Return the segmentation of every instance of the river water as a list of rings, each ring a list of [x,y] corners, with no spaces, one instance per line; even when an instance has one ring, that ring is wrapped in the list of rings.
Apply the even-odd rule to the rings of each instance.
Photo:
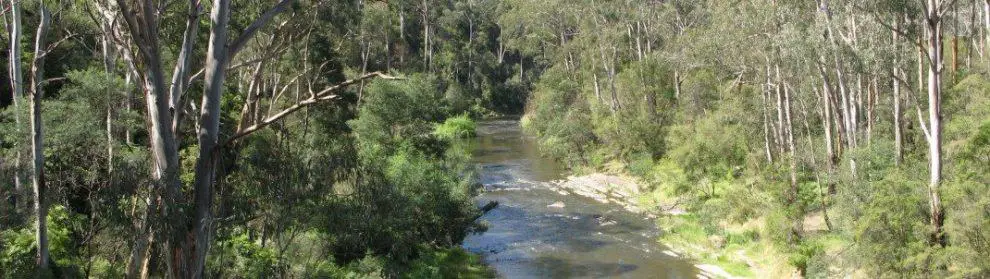
[[[535,143],[521,132],[518,120],[498,120],[479,123],[478,136],[474,145],[474,159],[481,169],[481,180],[486,190],[475,199],[479,206],[495,200],[500,204],[480,219],[489,225],[485,233],[469,235],[462,244],[465,249],[482,255],[485,262],[494,268],[501,277],[513,278],[695,278],[698,272],[691,262],[663,253],[666,248],[656,242],[658,231],[654,222],[638,214],[631,213],[614,204],[602,204],[592,199],[553,189],[549,181],[564,179],[565,170],[552,160],[539,156]]]

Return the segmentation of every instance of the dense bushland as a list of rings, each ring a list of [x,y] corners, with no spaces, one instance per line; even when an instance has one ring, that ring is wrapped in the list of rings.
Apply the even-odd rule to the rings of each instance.
[[[434,278],[491,277],[491,270],[457,246],[468,233],[479,229],[475,222],[480,213],[473,203],[476,175],[463,140],[473,136],[477,117],[520,112],[528,84],[513,73],[519,56],[500,54],[494,1],[355,2],[315,1],[90,1],[4,0],[3,69],[0,103],[0,179],[0,278],[26,277],[307,278]]]
[[[545,153],[565,161],[577,171],[614,171],[616,165],[641,178],[649,192],[638,200],[663,215],[658,220],[667,241],[688,251],[706,261],[716,262],[741,275],[752,275],[745,266],[753,264],[771,276],[790,276],[791,267],[810,277],[947,277],[974,278],[988,276],[986,232],[978,230],[990,220],[986,204],[989,183],[986,133],[988,89],[985,39],[989,33],[975,18],[983,18],[983,2],[923,1],[837,1],[795,2],[779,1],[566,2],[509,1],[503,20],[524,20],[533,13],[551,15],[550,24],[529,27],[529,33],[511,35],[506,41],[528,42],[535,37],[545,39],[539,47],[523,44],[517,47],[543,55],[539,63],[547,69],[536,82],[523,120],[526,129],[537,136]],[[938,48],[946,54],[935,61],[917,54],[937,51],[924,42],[935,37],[927,26],[934,21],[945,29],[938,34]],[[933,124],[941,126],[940,170],[930,168]],[[931,63],[942,84],[928,88]],[[937,11],[938,19],[925,15],[922,5]],[[929,106],[938,106],[941,112],[929,119]],[[930,180],[937,170],[941,180]],[[932,92],[941,99],[932,102]],[[939,208],[930,203],[940,199]]]

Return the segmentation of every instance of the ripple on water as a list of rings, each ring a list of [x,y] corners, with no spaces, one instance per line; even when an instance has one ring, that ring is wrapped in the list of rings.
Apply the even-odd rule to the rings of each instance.
[[[481,179],[486,191],[477,197],[478,204],[483,204],[493,200],[500,203],[480,219],[488,224],[487,232],[467,236],[462,246],[469,251],[481,254],[486,262],[497,270],[500,276],[511,278],[587,278],[607,277],[630,278],[694,278],[698,273],[691,263],[663,253],[667,249],[656,243],[657,230],[654,223],[615,205],[606,205],[578,195],[569,195],[551,187],[549,181],[562,178],[561,167],[555,163],[539,156],[533,143],[522,135],[516,121],[480,122],[476,151],[475,159],[480,166]]]

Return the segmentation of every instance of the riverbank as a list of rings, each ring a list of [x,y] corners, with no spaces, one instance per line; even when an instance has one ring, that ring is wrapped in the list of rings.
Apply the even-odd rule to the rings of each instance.
[[[711,236],[706,233],[696,215],[685,210],[677,199],[666,197],[659,191],[647,191],[635,177],[624,174],[614,175],[595,172],[583,175],[575,175],[551,182],[551,188],[562,195],[573,194],[591,198],[601,203],[618,205],[630,212],[636,213],[654,221],[662,232],[657,241],[670,248],[663,253],[673,256],[689,258],[697,262],[693,265],[701,271],[699,275],[709,278],[744,278],[757,277],[789,278],[798,277],[795,270],[788,265],[786,257],[778,253],[768,241],[760,240],[757,235],[761,229],[762,220],[755,220],[742,224],[722,224],[726,236]]]

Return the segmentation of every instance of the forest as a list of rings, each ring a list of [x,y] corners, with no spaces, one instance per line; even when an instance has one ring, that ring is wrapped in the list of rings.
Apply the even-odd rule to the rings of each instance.
[[[481,256],[461,248],[463,239],[488,229],[475,196],[483,190],[470,145],[478,121],[515,117],[543,154],[565,165],[571,174],[612,173],[635,177],[641,188],[634,202],[648,210],[662,234],[656,241],[677,248],[695,260],[724,267],[733,276],[763,278],[990,278],[990,37],[990,0],[353,0],[2,0],[0,111],[0,278],[488,278],[497,276]]]

